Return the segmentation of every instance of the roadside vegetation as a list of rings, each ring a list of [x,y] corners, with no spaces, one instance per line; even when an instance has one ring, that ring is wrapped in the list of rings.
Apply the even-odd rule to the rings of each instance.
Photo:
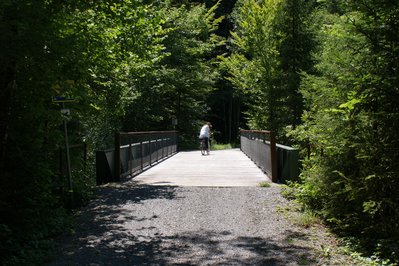
[[[307,210],[319,217],[337,234],[348,239],[355,239],[360,253],[367,257],[398,265],[399,222],[399,203],[397,193],[399,189],[399,136],[396,128],[399,124],[399,112],[397,103],[399,99],[399,58],[398,47],[399,25],[396,20],[399,15],[399,3],[392,1],[377,2],[369,0],[352,1],[242,0],[237,2],[233,15],[236,25],[230,40],[232,53],[224,59],[222,65],[228,73],[226,78],[246,100],[246,111],[247,125],[252,129],[270,129],[276,132],[278,143],[295,146],[301,151],[302,165],[300,181],[291,183],[294,198]]]
[[[385,258],[380,252],[389,248],[394,252],[396,248],[394,244],[383,247],[381,244],[379,249],[372,251],[366,248],[364,244],[360,242],[361,238],[340,234],[334,230],[322,217],[312,210],[308,208],[295,198],[295,191],[290,187],[285,185],[281,185],[282,195],[288,199],[288,204],[283,206],[277,206],[277,211],[280,213],[293,224],[307,230],[309,235],[306,240],[299,238],[294,238],[286,241],[300,245],[307,245],[312,247],[316,252],[317,259],[320,264],[331,265],[342,265],[375,266],[380,265],[391,266],[398,265],[395,259]],[[303,265],[307,265],[305,262]]]

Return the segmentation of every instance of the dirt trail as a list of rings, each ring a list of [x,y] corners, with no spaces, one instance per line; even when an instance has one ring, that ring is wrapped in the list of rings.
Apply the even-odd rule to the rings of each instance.
[[[179,187],[138,185],[132,181],[100,188],[98,197],[79,215],[76,233],[61,239],[60,256],[49,265],[226,265],[317,265],[313,249],[297,243],[306,243],[309,238],[307,230],[294,226],[276,211],[277,206],[284,206],[287,202],[280,194],[278,185],[267,188],[253,187]]]

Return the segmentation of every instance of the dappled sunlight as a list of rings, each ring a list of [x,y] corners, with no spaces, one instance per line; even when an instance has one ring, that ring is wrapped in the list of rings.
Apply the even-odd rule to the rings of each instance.
[[[312,262],[312,252],[306,247],[297,245],[292,239],[305,238],[305,234],[292,230],[285,230],[270,222],[265,215],[272,216],[276,215],[274,211],[269,210],[275,203],[265,203],[259,196],[266,198],[273,196],[260,188],[252,188],[251,192],[243,188],[208,188],[186,189],[177,187],[137,185],[134,181],[102,187],[96,200],[81,212],[75,234],[67,236],[62,242],[67,243],[60,252],[62,256],[50,265],[247,265],[298,265],[298,257],[303,261]],[[235,200],[236,196],[240,198],[248,193],[249,197],[242,202]],[[249,204],[251,198],[257,206],[245,206],[243,202]],[[281,218],[270,218],[275,223]],[[240,207],[236,209],[234,202]],[[219,205],[224,202],[228,205]]]

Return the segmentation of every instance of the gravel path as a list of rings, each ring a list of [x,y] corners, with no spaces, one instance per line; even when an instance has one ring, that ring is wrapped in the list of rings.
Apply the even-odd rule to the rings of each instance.
[[[296,244],[295,238],[304,242],[309,237],[305,229],[294,226],[276,211],[276,207],[285,205],[286,201],[280,194],[278,185],[267,188],[253,187],[181,187],[137,185],[132,181],[110,185],[100,189],[98,197],[79,215],[77,228],[75,234],[63,237],[59,257],[49,265],[316,265],[312,249]]]

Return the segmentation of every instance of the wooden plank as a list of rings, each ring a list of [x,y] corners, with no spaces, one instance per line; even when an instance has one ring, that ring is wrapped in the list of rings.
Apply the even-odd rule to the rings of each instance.
[[[217,186],[221,187],[242,186],[256,186],[261,182],[271,182],[270,178],[264,173],[243,153],[238,149],[229,149],[231,150],[211,151],[211,155],[202,156],[200,151],[181,152],[151,168],[137,176],[133,180],[142,184],[159,185],[184,186]]]

